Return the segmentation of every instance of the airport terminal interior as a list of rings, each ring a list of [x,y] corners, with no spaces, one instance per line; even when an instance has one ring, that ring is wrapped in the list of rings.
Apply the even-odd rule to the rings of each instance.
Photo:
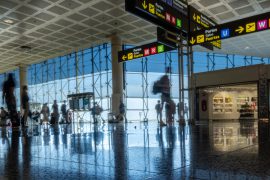
[[[269,122],[270,102],[270,0],[0,0],[0,97],[0,179],[6,180],[21,179],[29,180],[34,179],[160,179],[245,180],[270,179],[270,126]]]

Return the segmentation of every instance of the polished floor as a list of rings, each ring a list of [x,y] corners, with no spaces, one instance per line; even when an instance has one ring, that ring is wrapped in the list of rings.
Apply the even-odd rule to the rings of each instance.
[[[61,125],[53,127],[33,126],[23,130],[6,128],[1,128],[0,151],[0,179],[73,179],[157,179],[161,180],[166,179],[230,179],[234,180],[259,179],[270,179],[270,149],[267,141],[258,141],[258,121],[230,122],[218,122],[204,123],[198,124],[194,126],[186,126],[170,125],[162,127],[158,126],[156,122],[143,123],[105,124],[76,123],[68,125]]]

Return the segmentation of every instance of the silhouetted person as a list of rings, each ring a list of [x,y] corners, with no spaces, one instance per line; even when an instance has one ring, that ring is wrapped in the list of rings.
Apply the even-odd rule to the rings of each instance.
[[[67,121],[67,111],[66,100],[64,100],[64,102],[61,106],[62,120],[63,121]]]
[[[101,114],[103,110],[102,107],[99,106],[97,102],[96,103],[95,101],[94,106],[92,109],[92,115],[95,123],[96,121],[97,123],[97,118],[100,117]]]
[[[169,102],[170,98],[171,100],[170,89],[170,82],[168,74],[169,74],[171,70],[170,69],[169,67],[166,68],[166,72],[165,75],[162,76],[159,81],[160,82],[161,92],[161,103],[163,108],[164,102]]]
[[[119,109],[119,113],[121,114],[119,114],[117,119],[121,121],[122,121],[127,118],[125,117],[126,115],[126,108],[122,100],[120,100]]]
[[[166,118],[165,116],[166,122],[167,123],[168,123],[170,116],[170,104],[166,102],[165,105],[165,114]]]
[[[70,108],[68,111],[67,109],[67,122],[68,124],[72,122],[72,114],[73,116],[72,111]]]
[[[16,109],[16,100],[14,95],[15,85],[15,81],[12,73],[9,73],[8,75],[8,79],[4,82],[3,87],[2,93],[3,92],[2,96],[3,104],[5,100],[5,102],[7,106],[11,122],[12,122],[13,126],[19,126],[19,118]]]
[[[166,122],[168,123],[172,123],[174,121],[174,117],[176,110],[176,106],[173,100],[171,99],[167,102],[166,103],[165,107],[166,113]]]
[[[54,100],[54,104],[52,106],[52,112],[53,110],[52,114],[51,119],[51,124],[57,124],[59,119],[59,114],[58,105],[56,100]]]
[[[178,120],[179,118],[180,120],[180,103],[178,102],[176,107],[177,107]]]
[[[162,121],[161,117],[162,119],[162,107],[160,101],[161,100],[158,100],[156,106],[155,104],[155,109],[157,114],[157,118],[158,122],[161,122]]]
[[[170,122],[174,122],[176,111],[176,106],[175,102],[171,99],[170,98],[169,105],[170,105],[169,120]]]
[[[22,118],[22,125],[23,127],[27,125],[27,119],[29,115],[29,98],[27,90],[28,90],[27,86],[23,86],[22,98],[21,101],[22,105],[22,109],[24,110]]]
[[[170,88],[170,82],[168,74],[171,72],[171,68],[170,67],[166,67],[166,70],[165,75],[162,76],[159,80],[155,82],[153,88],[153,92],[154,94],[161,93],[161,104],[162,110],[165,102],[169,103],[171,99]],[[160,125],[164,124],[163,121],[161,121],[160,120]],[[161,120],[162,120],[162,117],[161,115]]]
[[[50,111],[47,105],[47,103],[44,103],[41,110],[41,114],[43,115],[43,122],[44,122],[48,123],[49,121],[49,117]]]
[[[186,103],[184,105],[184,117],[186,114],[186,116],[187,121],[189,117],[188,116],[188,109],[189,109]]]

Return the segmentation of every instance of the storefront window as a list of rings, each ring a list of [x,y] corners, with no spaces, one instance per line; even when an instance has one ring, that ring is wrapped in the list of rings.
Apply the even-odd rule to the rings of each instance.
[[[257,84],[245,84],[247,85],[240,84],[242,85],[220,86],[202,89],[201,88],[199,93],[200,105],[200,118],[207,119],[258,119],[257,106]]]

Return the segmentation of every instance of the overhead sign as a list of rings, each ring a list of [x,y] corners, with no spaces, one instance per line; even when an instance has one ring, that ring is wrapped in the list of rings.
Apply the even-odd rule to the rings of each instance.
[[[178,44],[179,44],[180,40],[180,39],[179,35],[173,33],[165,30],[159,27],[157,27],[157,40],[158,42],[168,46],[174,49],[176,49]]]
[[[144,45],[118,52],[118,62],[124,62],[133,60],[138,58],[142,58],[145,57],[162,53],[173,50],[174,49],[170,47],[160,43],[156,42],[152,43]]]
[[[214,21],[202,13],[200,12],[192,6],[189,6],[189,13],[188,13],[190,20],[190,32],[199,31],[197,30],[206,29],[218,25]],[[213,46],[219,49],[221,49],[221,41],[219,40],[217,41],[215,41],[207,43],[200,44],[208,49],[213,50]]]
[[[176,4],[181,4],[182,1],[179,0],[175,1],[171,1],[176,5],[169,5],[169,1],[161,0],[126,0],[125,4],[126,6],[126,10],[144,19],[173,32],[178,33],[183,32],[187,33],[188,31],[188,21],[187,17],[177,11],[179,10],[173,7],[177,5]],[[175,3],[178,2],[180,3]]]
[[[196,9],[192,6],[189,6],[189,16],[190,20],[194,22],[204,28],[209,28],[213,26],[214,26],[218,25],[211,19]]]
[[[190,32],[188,33],[194,33],[192,32],[197,31],[203,29],[201,26],[192,21],[190,21]],[[209,42],[210,43],[206,43],[200,44],[200,45],[205,48],[210,50],[214,50],[214,46]]]
[[[157,40],[158,42],[168,46],[174,49],[177,49],[178,45],[180,41],[181,40],[179,35],[176,34],[171,32],[158,27],[157,28]],[[221,44],[215,41],[214,42],[201,44],[201,46],[202,46],[210,50],[214,50],[213,46],[217,47],[221,47]],[[215,44],[210,44],[212,43],[217,43]]]
[[[202,43],[225,39],[244,35],[259,32],[270,29],[270,12],[269,12],[267,13],[266,13],[250,17],[223,24],[203,30],[200,30],[192,33],[189,37],[189,44],[192,45],[202,44]]]
[[[187,0],[161,0],[166,3],[170,6],[174,8],[178,11],[187,16],[188,14],[188,5]]]

